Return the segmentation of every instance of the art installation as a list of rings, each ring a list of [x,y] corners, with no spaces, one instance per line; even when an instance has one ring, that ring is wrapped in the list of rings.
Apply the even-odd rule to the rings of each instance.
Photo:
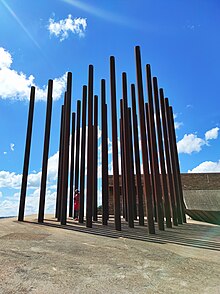
[[[117,109],[117,102],[119,98],[117,94],[116,80],[115,57],[110,56],[110,97],[111,105],[106,104],[106,80],[102,79],[100,83],[100,98],[94,94],[93,88],[94,70],[93,65],[89,65],[88,76],[88,85],[84,85],[82,89],[82,101],[77,101],[76,113],[71,113],[72,72],[68,72],[67,79],[67,87],[61,112],[57,190],[56,206],[55,216],[61,225],[66,225],[68,217],[73,217],[73,194],[76,189],[80,189],[79,212],[79,223],[86,222],[86,227],[91,228],[98,218],[97,186],[98,122],[99,115],[98,108],[100,102],[101,113],[102,185],[102,205],[101,216],[103,225],[108,225],[109,217],[108,148],[108,126],[107,113],[111,112],[112,148],[114,220],[115,230],[121,230],[121,222],[124,218],[130,228],[134,228],[134,221],[138,220],[140,226],[146,226],[149,234],[155,234],[155,223],[160,231],[186,222],[175,132],[172,108],[169,104],[168,99],[164,97],[164,90],[158,87],[157,77],[151,77],[151,68],[148,63],[145,68],[147,97],[144,97],[144,84],[142,73],[140,47],[136,45],[135,50],[136,76],[136,84],[127,85],[127,73],[122,72],[122,99],[120,99],[120,109]],[[46,118],[43,155],[38,217],[38,222],[43,224],[44,220],[48,156],[50,139],[53,81],[49,79],[48,88]],[[35,94],[35,87],[31,89],[23,172],[18,220],[23,222],[24,218],[32,130]],[[120,141],[120,150],[117,142]],[[128,101],[132,101],[130,107]],[[87,168],[87,176],[85,172]]]

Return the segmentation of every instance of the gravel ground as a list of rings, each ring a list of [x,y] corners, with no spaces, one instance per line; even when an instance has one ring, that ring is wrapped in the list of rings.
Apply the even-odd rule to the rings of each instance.
[[[148,235],[147,228],[137,226],[133,229],[129,229],[124,223],[121,232],[116,232],[111,221],[109,227],[103,227],[98,221],[91,230],[69,219],[68,226],[61,226],[48,215],[44,225],[37,224],[36,216],[26,217],[25,222],[17,222],[14,218],[0,220],[0,293],[8,294],[15,293],[35,293],[39,294],[72,293],[102,293],[107,294],[122,293],[210,293],[220,293],[220,226],[213,225],[189,220],[188,223],[162,232],[157,231],[155,235]]]

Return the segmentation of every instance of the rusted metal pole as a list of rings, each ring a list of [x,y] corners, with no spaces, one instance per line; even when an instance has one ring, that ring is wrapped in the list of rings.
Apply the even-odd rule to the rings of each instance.
[[[43,158],[42,167],[41,183],[40,192],[40,199],[38,217],[38,223],[42,223],[44,219],[45,200],[46,188],[47,173],[48,157],[49,151],[50,131],[51,124],[52,104],[52,99],[53,81],[49,79],[48,84],[47,104],[46,117],[45,129],[44,142]]]
[[[172,170],[171,165],[171,159],[169,146],[168,135],[168,130],[166,117],[165,108],[164,96],[163,89],[161,89],[159,90],[160,96],[160,100],[161,114],[163,131],[164,141],[165,153],[166,161],[167,173],[168,185],[170,197],[171,206],[172,214],[172,220],[174,225],[176,226],[178,225],[177,214],[177,209],[176,207],[174,185]]]
[[[134,185],[132,175],[132,167],[131,158],[132,150],[130,137],[130,133],[129,126],[130,128],[129,119],[129,115],[127,97],[127,79],[126,74],[124,71],[122,74],[122,83],[123,95],[122,108],[123,130],[124,145],[125,161],[125,170],[126,188],[127,202],[128,210],[127,208],[128,219],[128,223],[129,227],[133,228],[134,226]]]
[[[129,135],[128,126],[128,110],[126,107],[126,99],[123,99],[122,102],[122,115],[121,113],[123,124],[122,122],[123,128],[123,136],[124,156],[125,162],[124,166],[125,170],[125,184],[126,190],[125,188],[126,193],[127,207],[127,215],[128,223],[129,227],[133,228],[134,226],[133,206],[132,191],[130,165],[129,159],[130,153],[130,147],[128,135]]]
[[[107,124],[107,115],[106,94],[106,86],[105,81],[103,78],[101,81],[101,114],[102,118],[101,122],[102,126],[102,223],[103,225],[107,225],[108,219],[108,169],[108,145]]]
[[[85,84],[83,87],[82,112],[82,123],[81,142],[81,158],[80,177],[80,202],[79,219],[79,223],[83,223],[84,217],[84,199],[85,177],[85,152],[86,132],[86,119],[87,99],[87,87]]]
[[[143,192],[141,178],[140,159],[139,149],[138,130],[137,116],[136,105],[135,84],[131,84],[131,88],[132,106],[132,111],[133,131],[134,145],[135,157],[136,177],[136,185],[138,200],[138,209],[139,221],[139,225],[143,226],[144,224],[144,218],[143,199]]]
[[[120,119],[120,145],[121,163],[121,190],[122,196],[123,212],[123,216],[127,222],[127,208],[126,193],[125,184],[126,186],[125,175],[125,168],[124,153],[124,149],[123,132],[123,125],[122,116]],[[122,99],[120,99],[120,111],[122,115]]]
[[[87,195],[86,216],[86,226],[91,228],[92,226],[92,209],[93,189],[93,135],[92,137],[93,132],[92,128],[93,122],[93,65],[89,65],[88,89],[88,130],[87,151]]]
[[[69,202],[69,217],[73,217],[73,198],[74,194],[73,190],[74,174],[74,161],[75,143],[75,114],[73,111],[72,116],[72,128],[71,145],[71,155],[70,172],[70,185]]]
[[[98,137],[98,96],[96,95],[94,95],[94,116],[93,135],[93,220],[96,221],[97,221],[97,203],[98,205],[97,196],[97,178],[98,152],[98,141],[97,143]]]
[[[61,197],[62,201],[61,206],[61,215],[60,220],[62,225],[66,225],[67,207],[67,201],[68,185],[68,181],[69,161],[69,147],[70,127],[70,123],[71,103],[72,81],[72,73],[68,71],[67,80],[67,87],[66,98],[65,109],[64,114],[65,112],[64,127],[64,135],[63,156],[63,167],[62,186],[62,190]]]
[[[180,192],[180,188],[178,178],[177,163],[178,165],[178,155],[174,153],[178,151],[177,150],[175,146],[176,142],[175,138],[175,129],[173,132],[172,125],[172,119],[169,105],[168,98],[165,98],[165,108],[167,117],[168,125],[169,136],[170,146],[172,157],[171,156],[172,164],[172,168],[174,177],[174,181],[176,194],[176,199],[177,211],[178,223],[181,224],[183,223],[182,209]],[[177,159],[176,157],[177,155]]]
[[[174,119],[173,110],[171,106],[170,107],[170,114],[171,128],[173,140],[174,152],[174,158],[176,163],[176,167],[177,177],[179,189],[180,201],[180,205],[182,217],[182,221],[185,223],[186,223],[185,208],[185,206],[183,198],[182,184],[181,181],[180,169],[178,156],[177,145],[175,131],[174,123]]]
[[[127,110],[128,112],[128,128],[129,134],[130,152],[130,167],[132,190],[133,212],[133,216],[134,220],[137,220],[137,199],[136,195],[137,195],[135,182],[134,171],[134,164],[133,147],[132,131],[131,114],[131,109],[129,106]]]
[[[76,144],[75,161],[75,181],[74,190],[78,189],[79,181],[79,155],[80,149],[79,151],[80,145],[80,123],[81,105],[81,101],[79,100],[77,100],[77,116],[76,133]],[[76,218],[75,212],[74,214],[74,218]]]
[[[153,157],[152,153],[152,149],[150,141],[150,123],[149,114],[148,103],[145,103],[145,112],[146,120],[147,136],[147,140],[149,148],[149,156],[150,174],[150,182],[152,191],[153,207],[153,213],[155,222],[157,222],[157,209],[155,193],[154,194],[155,189],[154,188],[155,184],[153,174],[153,162],[152,157]]]
[[[162,136],[161,122],[160,115],[159,103],[158,92],[158,86],[157,79],[155,76],[153,79],[154,96],[155,114],[156,122],[157,134],[158,142],[158,146],[160,161],[159,160],[160,165],[162,186],[164,203],[166,222],[166,227],[170,228],[172,227],[171,218],[170,204],[168,192],[167,179],[165,167],[164,152],[164,150]]]
[[[118,156],[118,144],[117,139],[118,141],[117,134],[117,119],[116,98],[116,88],[115,67],[115,60],[114,56],[110,56],[110,78],[111,100],[111,105],[112,127],[112,137],[113,159],[113,191],[114,203],[115,225],[115,229],[117,230],[121,230],[121,225],[120,206],[120,200],[119,181],[119,177]]]
[[[148,152],[147,148],[146,131],[145,119],[144,108],[144,103],[143,86],[142,75],[141,62],[140,47],[136,45],[135,49],[136,65],[136,76],[138,91],[139,112],[140,128],[141,141],[142,151],[143,169],[144,175],[143,174],[144,180],[144,190],[146,201],[147,208],[148,228],[148,232],[151,234],[155,234],[155,229],[153,215],[152,194],[151,195],[150,180],[149,172],[148,159]]]
[[[175,194],[175,198],[177,210],[177,214],[178,224],[182,224],[182,217],[180,204],[179,191],[177,175],[176,168],[176,163],[174,157],[174,146],[172,134],[170,117],[169,108],[169,103],[167,98],[165,98],[165,109],[167,122],[168,130],[168,135],[170,152],[171,160],[171,164],[174,182]]]
[[[28,120],[26,138],[24,161],[22,179],[19,208],[18,221],[23,221],[24,219],[25,202],[26,198],[27,183],[29,164],[30,157],[31,139],[32,133],[33,117],[34,111],[35,91],[35,87],[33,86],[31,87],[30,98],[29,109],[28,116]]]
[[[60,206],[61,188],[61,180],[62,166],[61,168],[62,162],[62,156],[63,152],[62,151],[63,137],[63,133],[64,115],[64,105],[62,105],[61,112],[60,129],[60,135],[59,150],[58,167],[57,185],[57,190],[56,203],[55,218],[61,219],[60,218]]]
[[[155,130],[154,113],[154,111],[152,89],[151,69],[149,64],[147,64],[146,67],[147,82],[148,98],[149,121],[150,123],[150,143],[152,150],[152,164],[153,170],[151,171],[153,176],[154,182],[154,190],[156,202],[158,225],[159,230],[164,230],[164,215],[162,199],[162,195],[160,178],[159,173],[158,154],[157,149],[156,134]]]

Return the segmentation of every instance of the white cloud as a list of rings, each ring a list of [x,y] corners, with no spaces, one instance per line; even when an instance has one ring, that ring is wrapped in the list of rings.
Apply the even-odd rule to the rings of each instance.
[[[219,128],[217,127],[214,128],[210,130],[205,133],[205,138],[206,140],[217,139],[218,135]]]
[[[0,98],[4,99],[19,100],[29,100],[31,86],[36,86],[36,102],[41,100],[46,101],[47,97],[47,86],[43,86],[42,88],[38,87],[34,82],[35,79],[33,75],[31,75],[28,78],[24,73],[15,71],[16,70],[11,69],[11,65],[13,60],[11,54],[2,47],[0,47]],[[53,86],[53,99],[57,101],[65,90],[66,84],[66,72],[63,76],[54,79]]]
[[[50,33],[50,35],[55,35],[55,36],[60,38],[60,41],[62,41],[68,38],[70,32],[79,36],[80,37],[84,37],[85,35],[85,31],[87,26],[87,22],[86,18],[75,18],[73,19],[71,14],[70,13],[66,19],[61,19],[60,21],[56,22],[55,22],[53,18],[50,18],[49,21],[48,29]]]
[[[196,136],[198,135],[194,134],[185,134],[183,138],[177,143],[178,153],[183,153],[190,154],[193,152],[197,152],[201,151],[202,147],[202,146],[206,145],[209,146],[209,140],[213,139],[217,139],[218,135],[219,128],[217,127],[214,128],[210,130],[205,133],[205,138],[203,139]]]
[[[197,137],[197,135],[193,134],[185,134],[183,138],[177,143],[178,153],[183,153],[190,154],[193,152],[198,152],[201,150],[202,146],[206,144],[205,140],[202,139]]]
[[[2,153],[5,155],[8,153],[5,151]]]
[[[183,124],[182,122],[174,122],[174,125],[175,129],[179,129]]]
[[[0,69],[5,68],[9,68],[11,66],[12,62],[12,57],[10,53],[4,49],[5,48],[0,47]]]
[[[11,151],[14,151],[14,148],[15,144],[13,143],[11,143],[10,146]]]
[[[196,167],[191,170],[188,170],[188,173],[195,173],[212,172],[220,172],[220,160],[216,162],[208,161],[203,162]]]

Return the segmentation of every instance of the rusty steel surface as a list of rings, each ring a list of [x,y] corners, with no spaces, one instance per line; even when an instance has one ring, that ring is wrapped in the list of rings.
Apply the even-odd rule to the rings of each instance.
[[[85,183],[85,155],[86,131],[86,119],[87,99],[87,86],[85,85],[83,86],[82,109],[82,123],[81,142],[81,157],[80,176],[80,200],[79,219],[79,223],[83,223],[84,219],[84,205],[85,197],[84,193]]]
[[[143,199],[143,191],[141,181],[141,176],[140,159],[140,155],[138,137],[138,125],[137,118],[136,105],[136,101],[135,86],[133,83],[131,86],[132,110],[132,114],[133,130],[134,150],[135,159],[136,177],[136,187],[138,202],[139,225],[144,225],[144,218]]]
[[[115,225],[115,229],[117,230],[121,230],[121,224],[120,207],[120,203],[119,182],[119,176],[118,155],[118,146],[117,125],[117,118],[116,97],[116,87],[115,66],[115,60],[114,56],[110,56],[110,80],[111,102],[111,108],[112,130],[112,141],[113,163],[113,179],[114,185],[113,189],[114,201],[114,205]]]
[[[19,208],[18,221],[23,221],[24,219],[25,202],[26,198],[27,182],[29,165],[30,157],[31,139],[32,135],[33,117],[34,112],[35,92],[35,87],[32,86],[31,89],[29,106],[28,119],[27,129],[26,138],[25,152],[23,168],[22,180],[20,198]]]
[[[98,201],[97,197],[98,179],[98,173],[97,175],[98,169],[98,141],[97,143],[98,137],[98,96],[96,95],[94,95],[94,115],[93,134],[93,220],[96,221],[97,221],[97,211]]]
[[[68,72],[67,77],[67,88],[65,100],[64,121],[64,134],[63,139],[64,137],[63,146],[63,159],[62,170],[63,168],[62,175],[61,204],[61,208],[60,221],[62,225],[66,225],[67,211],[67,203],[68,185],[68,181],[69,161],[69,147],[70,127],[70,123],[71,103],[72,81],[72,73]]]
[[[87,192],[86,219],[86,226],[88,227],[92,227],[92,209],[93,189],[93,139],[92,133],[93,134],[92,130],[93,122],[93,65],[89,65],[88,88],[88,125],[87,146]]]
[[[102,79],[101,82],[101,117],[102,137],[102,223],[103,225],[107,225],[108,219],[108,169],[108,134],[107,115],[106,94],[106,83],[104,79]]]
[[[46,192],[46,182],[47,176],[48,158],[49,152],[50,132],[51,125],[52,105],[52,99],[53,81],[49,79],[48,84],[47,104],[46,115],[45,131],[44,138],[44,147],[43,152],[42,171],[41,179],[40,196],[40,200],[39,204],[38,221],[40,223],[42,223],[44,219],[45,200]]]
[[[163,194],[163,198],[164,206],[166,221],[166,227],[171,228],[172,226],[171,217],[170,204],[168,192],[167,178],[165,166],[164,151],[164,149],[162,135],[161,121],[160,114],[159,102],[158,87],[157,79],[155,76],[153,79],[154,98],[155,112],[156,124],[157,134],[158,144],[159,156],[159,160],[161,175],[161,179],[162,183],[161,186]]]
[[[74,161],[75,143],[75,114],[73,111],[72,116],[72,128],[71,145],[71,153],[70,170],[70,181],[69,204],[69,217],[72,217],[73,215],[73,200],[74,194],[73,190],[74,176]]]

